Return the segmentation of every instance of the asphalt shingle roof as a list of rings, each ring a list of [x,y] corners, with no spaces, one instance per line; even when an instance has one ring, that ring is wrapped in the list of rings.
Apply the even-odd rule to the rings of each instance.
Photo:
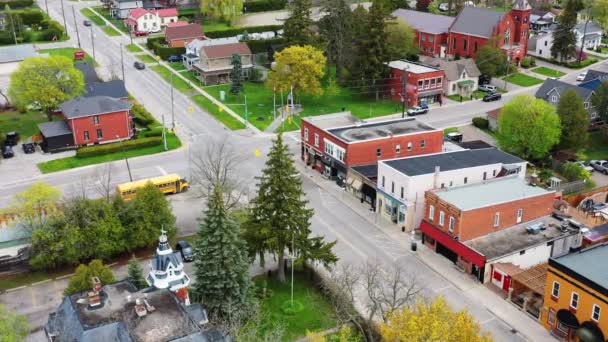
[[[45,122],[38,124],[40,131],[45,138],[60,136],[65,135],[71,135],[72,133],[69,127],[65,121],[52,121],[50,122]]]
[[[167,41],[170,41],[178,39],[200,38],[204,37],[203,29],[200,24],[189,24],[189,25],[166,27],[165,31],[165,37]]]
[[[593,70],[589,69],[586,76],[583,81],[584,82],[585,82],[596,79],[604,80],[608,80],[608,72],[604,72],[596,70]]]
[[[493,36],[493,32],[500,21],[502,21],[506,14],[507,13],[488,9],[465,6],[456,18],[450,29],[451,32],[467,34],[476,36],[489,38]]]
[[[416,11],[403,9],[397,9],[391,15],[402,20],[418,31],[434,34],[439,34],[448,32],[450,26],[454,21],[453,17]]]
[[[74,118],[99,114],[102,114],[128,110],[132,107],[132,104],[126,101],[116,99],[106,96],[101,96],[85,97],[81,96],[69,101],[62,103],[59,107],[65,117],[69,119]]]
[[[583,87],[581,87],[567,83],[554,79],[546,79],[539,89],[537,91],[535,95],[536,98],[547,100],[549,96],[549,92],[555,89],[557,93],[561,95],[567,90],[574,89],[581,98],[584,99],[588,98],[591,94],[593,90]]]
[[[86,94],[83,96],[87,97],[102,96],[106,96],[119,99],[128,97],[128,93],[123,80],[114,80],[106,82],[93,82],[85,85]]]
[[[407,158],[382,161],[387,165],[408,176],[415,176],[434,173],[437,166],[441,172],[460,169],[500,163],[507,164],[523,163],[524,161],[519,158],[494,148],[479,149],[459,151]]]
[[[428,59],[427,63],[438,67],[444,70],[446,77],[448,81],[454,81],[459,79],[465,69],[469,78],[479,77],[481,73],[476,65],[474,60],[469,58],[452,61],[447,61],[443,59],[437,58],[431,58],[433,59]]]

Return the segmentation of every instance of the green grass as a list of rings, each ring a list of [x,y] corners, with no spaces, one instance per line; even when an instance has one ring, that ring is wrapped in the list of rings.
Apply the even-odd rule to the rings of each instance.
[[[565,75],[565,73],[557,70],[545,67],[537,67],[530,70],[536,73],[550,77],[560,77],[564,75]]]
[[[170,62],[172,63],[168,63],[172,69],[173,69],[177,71],[181,71],[186,70],[188,69],[182,64],[184,63],[178,62]],[[183,75],[185,76],[185,72]]]
[[[135,44],[130,44],[126,45],[127,52],[137,53],[145,51],[139,46]]]
[[[180,74],[187,79],[197,86],[202,87],[203,84],[201,82],[196,76],[193,72],[181,72]]]
[[[103,26],[105,25],[105,21],[100,17],[88,8],[84,8],[80,10],[81,14],[82,14],[90,20],[90,21],[99,26]]]
[[[206,31],[214,31],[230,29],[236,27],[233,27],[228,23],[224,21],[216,19],[206,18],[202,18],[202,22],[201,23],[205,30]]]
[[[126,33],[128,33],[128,31],[124,23],[121,19],[115,18],[111,16],[109,10],[106,9],[101,6],[97,6],[92,8],[94,9],[94,10],[114,25],[120,30]]]
[[[113,28],[114,27],[109,26],[105,26],[101,29],[109,36],[117,36],[121,35],[121,33]]]
[[[455,133],[459,132],[459,129],[456,127],[448,127],[443,130],[444,134],[444,136],[446,136],[451,133]]]
[[[606,137],[602,131],[602,130],[590,132],[589,136],[587,148],[585,150],[584,154],[587,160],[603,160],[608,159],[608,145]]]
[[[192,101],[193,101],[201,108],[206,111],[222,123],[229,129],[233,130],[237,130],[245,128],[243,123],[239,121],[231,115],[224,111],[220,112],[215,104],[214,104],[203,95],[196,95],[191,97]]]
[[[147,54],[140,54],[142,55],[137,55],[136,58],[145,63],[158,63],[158,61],[154,58],[151,56]]]
[[[503,78],[503,80],[507,80],[506,81],[519,86],[526,87],[527,87],[543,83],[543,80],[533,77],[520,73],[514,73]]]
[[[73,53],[76,51],[81,50],[85,51],[85,57],[86,61],[91,63],[95,63],[95,62],[92,57],[92,55],[87,52],[83,49],[73,48],[68,47],[66,48],[41,49],[41,50],[37,51],[42,54],[46,53],[53,56],[62,56],[66,57],[71,60],[73,60]]]
[[[402,111],[399,103],[388,100],[375,101],[374,97],[357,94],[354,90],[339,88],[337,94],[329,94],[325,92],[320,96],[311,96],[303,94],[300,99],[304,110],[298,115],[293,117],[290,124],[286,119],[281,131],[298,130],[302,117],[320,115],[339,112],[344,108],[355,116],[362,119],[387,115]],[[245,83],[244,87],[248,102],[249,122],[261,130],[267,129],[273,119],[273,93],[261,83]],[[229,94],[230,83],[218,86],[207,87],[204,89],[218,100],[219,94],[222,90],[226,92],[226,98],[225,103],[238,114],[244,117],[244,98],[243,94],[236,96]],[[281,96],[277,93],[277,107],[281,102]],[[286,94],[284,94],[284,101],[286,101]]]
[[[254,278],[256,285],[261,287],[265,281],[268,289],[272,290],[273,294],[270,298],[260,300],[260,308],[262,320],[260,327],[270,326],[279,323],[284,327],[283,341],[293,341],[300,337],[304,337],[307,331],[322,331],[336,326],[337,322],[331,317],[332,313],[332,309],[320,292],[312,283],[306,275],[300,273],[296,273],[294,279],[294,300],[298,301],[304,305],[303,310],[293,315],[287,315],[282,312],[281,307],[286,301],[290,300],[290,282],[280,283],[274,277],[270,278],[263,276]]]
[[[22,113],[14,111],[8,111],[6,112],[0,112],[0,132],[5,133],[11,131],[16,131],[21,135],[22,139],[28,138],[39,131],[37,124],[39,123],[48,122],[47,115],[41,112],[34,111],[30,112]]]
[[[76,156],[53,160],[37,164],[42,173],[50,173],[74,168],[118,160],[123,159],[124,155],[122,151],[119,152],[111,153],[105,155],[80,158]],[[128,150],[126,152],[127,157],[130,158],[164,152],[164,147],[162,143],[160,145]],[[167,137],[167,142],[168,150],[172,150],[181,147],[181,142],[177,136],[170,134]]]
[[[178,77],[179,76],[173,75],[173,84],[176,89],[183,92],[187,92],[192,91],[193,88],[185,81]],[[156,72],[164,79],[169,83],[171,82],[171,71],[165,67],[160,65],[154,65],[149,68]]]

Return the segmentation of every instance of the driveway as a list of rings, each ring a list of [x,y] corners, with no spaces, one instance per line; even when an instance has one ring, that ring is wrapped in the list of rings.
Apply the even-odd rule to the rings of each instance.
[[[42,153],[39,147],[36,147],[36,152],[32,154],[26,154],[24,153],[20,143],[13,147],[14,157],[9,159],[3,159],[0,163],[0,174],[2,175],[2,179],[1,183],[4,185],[16,184],[22,182],[30,182],[34,179],[40,178],[42,174],[37,166],[38,163],[60,158],[70,157],[75,155],[75,151],[70,151],[52,154]]]

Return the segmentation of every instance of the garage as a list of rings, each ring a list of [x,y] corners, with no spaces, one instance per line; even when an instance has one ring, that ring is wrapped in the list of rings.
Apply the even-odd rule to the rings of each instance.
[[[42,142],[41,147],[44,152],[58,152],[72,149],[75,147],[72,132],[65,121],[52,121],[38,124],[42,138]]]

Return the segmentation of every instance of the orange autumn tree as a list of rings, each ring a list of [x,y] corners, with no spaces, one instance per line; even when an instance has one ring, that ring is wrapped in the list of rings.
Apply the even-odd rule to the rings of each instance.
[[[389,313],[385,322],[381,324],[380,332],[384,340],[389,341],[426,342],[426,341],[443,342],[493,342],[489,334],[480,332],[480,326],[466,310],[455,312],[445,301],[442,297],[437,297],[434,301],[426,302],[419,300],[415,306],[411,308],[405,308]]]

